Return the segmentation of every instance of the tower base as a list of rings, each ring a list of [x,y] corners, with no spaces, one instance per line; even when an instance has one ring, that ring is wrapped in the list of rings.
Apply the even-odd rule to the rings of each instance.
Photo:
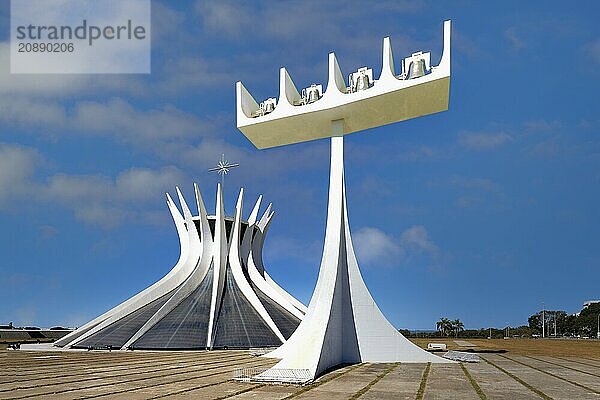
[[[343,363],[375,362],[436,363],[451,363],[452,361],[434,355],[422,349],[405,338],[385,317],[379,309],[368,290],[362,278],[353,248],[348,220],[346,203],[342,136],[331,137],[331,162],[327,225],[323,252],[318,281],[305,317],[288,341],[264,357],[281,358],[280,362],[270,369],[256,376],[256,380],[286,381],[285,376],[294,371],[298,371],[309,380],[314,379],[327,369]],[[333,130],[341,130],[343,121],[333,121]]]

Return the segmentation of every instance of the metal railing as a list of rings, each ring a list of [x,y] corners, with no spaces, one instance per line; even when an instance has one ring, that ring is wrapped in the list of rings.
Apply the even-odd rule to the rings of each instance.
[[[282,369],[249,367],[247,368],[238,368],[234,370],[232,379],[245,382],[274,382],[285,383],[304,384],[312,381],[313,377],[308,369]]]
[[[264,347],[260,348],[249,348],[248,351],[249,355],[256,356],[261,356],[266,354],[270,352],[275,350],[278,347]]]

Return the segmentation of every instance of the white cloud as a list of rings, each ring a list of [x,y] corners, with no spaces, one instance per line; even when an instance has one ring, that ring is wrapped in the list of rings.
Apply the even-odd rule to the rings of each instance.
[[[84,222],[108,228],[127,221],[135,220],[140,223],[160,223],[168,219],[157,217],[156,207],[164,205],[163,196],[166,191],[173,191],[176,185],[188,184],[189,179],[182,171],[173,166],[167,166],[159,169],[133,168],[121,172],[114,178],[102,175],[82,175],[54,174],[43,180],[36,178],[36,167],[44,162],[35,149],[5,144],[0,144],[0,207],[13,209],[24,203],[37,203],[57,205],[72,210],[76,218]]]
[[[527,46],[526,45],[526,44],[518,34],[515,27],[510,27],[504,31],[504,36],[514,50],[520,50]]]
[[[100,175],[89,175],[77,176],[58,174],[51,177],[46,184],[39,184],[37,190],[38,200],[62,205],[73,210],[76,217],[84,222],[108,228],[118,225],[123,222],[133,220],[143,223],[148,223],[156,220],[151,204],[163,204],[162,197],[164,192],[173,190],[176,185],[186,183],[187,179],[181,171],[174,167],[165,167],[157,170],[134,168],[122,172],[114,179]]]
[[[155,145],[159,141],[168,140],[205,134],[207,124],[199,120],[190,114],[185,113],[172,106],[166,106],[161,109],[154,109],[143,111],[135,109],[131,104],[121,98],[113,98],[106,102],[97,102],[87,101],[78,103],[73,112],[72,119],[69,125],[71,130],[84,130],[88,132],[111,135],[119,141],[131,143]]]
[[[5,206],[10,206],[10,202],[15,200],[28,193],[30,180],[35,171],[36,165],[41,160],[38,154],[34,149],[13,145],[0,143],[0,207]]]
[[[32,97],[19,95],[0,95],[0,121],[7,125],[35,132],[36,135],[43,134],[55,136],[68,134],[106,136],[114,138],[117,142],[131,144],[143,149],[161,153],[166,142],[176,141],[210,135],[214,127],[219,123],[217,119],[211,120],[203,120],[169,105],[154,109],[142,110],[136,108],[122,98],[114,98],[104,101],[78,101],[69,109],[59,102],[49,99],[36,99]]]
[[[398,265],[402,264],[411,258],[422,256],[433,258],[437,256],[439,249],[430,239],[427,231],[423,226],[415,225],[402,232],[398,238],[388,234],[377,228],[371,227],[363,227],[353,234],[353,242],[359,263],[363,263],[366,265],[376,265],[385,266]]]
[[[403,232],[400,237],[401,246],[408,252],[419,254],[424,254],[422,253],[433,255],[438,252],[438,248],[429,238],[427,230],[422,225],[417,225],[411,227]]]
[[[592,61],[598,64],[600,64],[600,39],[596,39],[585,46],[585,53],[590,57]]]
[[[363,227],[356,232],[353,236],[353,243],[356,249],[357,257],[360,263],[389,265],[398,264],[401,259],[405,256],[404,252],[399,241],[381,230],[377,228],[369,227]]]
[[[455,175],[450,178],[450,183],[451,185],[467,189],[474,189],[494,193],[500,192],[502,188],[500,185],[490,179],[484,178],[471,178],[460,176]]]
[[[477,150],[490,150],[501,147],[514,139],[508,134],[503,132],[493,133],[482,133],[468,132],[464,131],[459,133],[458,138],[459,144],[468,149]]]
[[[60,105],[54,102],[42,100],[20,95],[0,95],[0,122],[10,126],[23,127],[30,129],[38,129],[41,127],[54,127],[63,126],[66,120],[66,116],[64,108]]]

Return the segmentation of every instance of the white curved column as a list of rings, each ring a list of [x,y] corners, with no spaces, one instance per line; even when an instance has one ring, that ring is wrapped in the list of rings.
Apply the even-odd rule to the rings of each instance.
[[[65,337],[65,345],[70,347],[96,333],[114,322],[149,303],[159,298],[173,290],[177,287],[188,277],[195,266],[199,255],[195,254],[191,248],[191,242],[184,217],[180,214],[171,197],[167,193],[167,203],[175,222],[180,240],[181,251],[178,263],[172,268],[170,272],[157,282],[89,323],[79,329],[84,329],[95,324],[95,326],[80,336],[75,338],[73,341],[67,342],[69,338]],[[182,205],[183,210],[188,206],[184,202]]]
[[[264,276],[265,269],[262,257],[262,253],[264,242],[264,233],[267,225],[274,212],[271,212],[272,207],[272,203],[270,203],[264,213],[260,220],[256,225],[258,230],[256,233],[252,242],[252,249],[253,257],[255,265],[260,274]]]
[[[252,251],[252,245],[254,237],[254,232],[257,228],[256,225],[256,221],[260,207],[262,199],[262,195],[260,195],[256,202],[250,215],[247,221],[248,225],[241,242],[240,248],[240,252],[243,264],[243,266],[247,266],[248,260]]]
[[[417,363],[421,362],[446,363],[450,361],[426,352],[402,336],[385,318],[375,303],[362,279],[353,249],[347,215],[343,162],[343,137],[331,137],[331,164],[327,223],[323,253],[317,284],[305,317],[293,335],[279,348],[265,356],[280,358],[282,360],[271,369],[266,371],[260,376],[278,379],[277,369],[308,369],[314,378],[328,368],[345,362],[396,362]],[[336,121],[333,128],[341,129],[342,122]]]
[[[220,306],[224,287],[227,263],[227,257],[228,247],[226,235],[226,230],[224,216],[224,208],[222,188],[219,183],[217,189],[216,212],[215,229],[213,247],[212,251],[213,255],[213,283],[207,340],[207,348],[212,348],[214,341],[214,336],[217,318],[220,310]]]
[[[257,312],[269,327],[283,343],[285,339],[257,296],[246,279],[242,269],[239,250],[240,244],[240,231],[243,201],[243,189],[242,187],[237,201],[235,217],[230,243],[229,260],[231,271],[235,281],[241,292],[251,305]]]

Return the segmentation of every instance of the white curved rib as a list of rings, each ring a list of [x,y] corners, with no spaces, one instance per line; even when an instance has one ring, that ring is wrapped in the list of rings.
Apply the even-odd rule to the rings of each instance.
[[[263,196],[261,195],[260,194],[247,221],[249,226],[255,224],[256,222]]]
[[[260,195],[248,219],[248,226],[246,230],[240,246],[240,250],[242,261],[243,267],[246,267],[252,250],[253,233],[256,228],[256,221],[260,207],[262,199],[262,195]]]
[[[255,113],[259,110],[260,106],[249,92],[241,82],[238,82],[236,86],[236,99],[238,114],[241,112],[248,118],[249,118]]]
[[[199,234],[193,221],[191,212],[179,188],[176,188],[180,203],[184,212],[185,221],[188,228],[188,235],[190,252],[189,263],[195,266],[189,277],[176,289],[176,291],[155,314],[150,317],[146,322],[121,348],[126,349],[142,336],[170,312],[191,293],[195,290],[207,274],[210,263],[210,257],[205,257],[201,244]]]
[[[262,252],[264,241],[264,230],[270,220],[270,215],[272,216],[271,210],[272,206],[272,203],[270,203],[267,208],[260,220],[256,225],[258,231],[255,235],[251,245],[252,245],[251,250],[253,254],[253,259],[256,267],[258,271],[261,275],[264,275],[265,271],[264,265],[262,257]]]
[[[379,81],[383,81],[392,79],[396,79],[395,72],[393,53],[391,42],[389,37],[385,37],[383,43],[383,51],[382,68],[380,76]]]
[[[240,230],[242,213],[243,197],[243,188],[241,188],[236,207],[236,211],[233,229],[231,235],[231,240],[229,256],[229,261],[233,277],[241,292],[264,321],[269,327],[283,343],[285,339],[257,296],[246,279],[242,269],[239,251],[240,241]]]
[[[253,257],[252,247],[256,241],[260,241],[263,237],[262,233],[255,223],[261,198],[260,197],[254,208],[248,221],[249,225],[245,232],[240,249],[249,276],[252,282],[257,286],[259,290],[297,318],[301,320],[304,314],[285,297],[272,286],[266,280],[256,267]],[[267,229],[272,219],[273,212],[267,222]],[[255,229],[259,230],[253,240],[253,233]],[[265,273],[263,268],[263,274]]]
[[[211,304],[208,328],[207,343],[207,348],[213,348],[215,329],[223,292],[225,279],[227,262],[227,245],[226,230],[224,216],[224,208],[222,188],[218,183],[217,190],[216,210],[215,231],[213,246],[213,286],[211,300]]]
[[[283,66],[280,70],[280,95],[279,97],[280,101],[284,101],[283,103],[278,105],[282,107],[294,107],[294,103],[300,102],[301,97],[292,79],[286,69]]]
[[[176,226],[180,241],[181,250],[179,260],[169,273],[157,282],[84,326],[79,329],[84,329],[92,325],[97,324],[87,332],[70,342],[67,342],[66,346],[70,347],[96,333],[112,323],[171,291],[182,283],[189,275],[196,263],[190,263],[190,243],[184,219],[175,205],[169,194],[167,194],[167,204],[171,213]]]
[[[208,221],[208,217],[206,209],[197,183],[194,183],[194,187],[196,199],[197,207],[199,215],[200,227],[200,238],[202,242],[203,253],[203,257],[208,259],[209,265],[213,254],[213,239],[210,227]]]
[[[346,93],[346,85],[344,77],[334,52],[330,52],[328,58],[328,82],[326,90],[324,95],[332,96],[331,92],[334,93],[341,94]]]

